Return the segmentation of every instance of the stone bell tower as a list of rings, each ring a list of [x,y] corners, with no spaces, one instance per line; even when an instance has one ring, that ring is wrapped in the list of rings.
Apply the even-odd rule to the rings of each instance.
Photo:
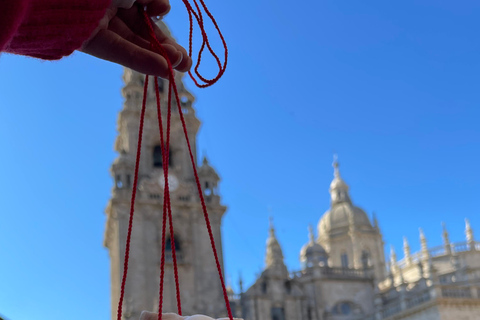
[[[149,81],[150,88],[147,103],[139,172],[138,190],[136,199],[128,274],[123,311],[124,319],[138,319],[142,310],[157,311],[158,307],[159,275],[162,232],[163,181],[163,166],[168,165],[175,244],[177,251],[182,307],[184,315],[200,313],[218,317],[226,314],[222,291],[198,195],[191,163],[176,104],[172,104],[171,135],[169,163],[162,163],[159,132],[156,111],[154,81]],[[123,76],[125,84],[122,91],[124,98],[124,106],[119,115],[117,124],[118,134],[114,148],[119,153],[111,168],[114,184],[111,198],[106,209],[107,221],[104,244],[108,248],[111,261],[111,297],[112,319],[116,319],[116,315],[123,269],[125,245],[129,215],[130,200],[132,189],[140,112],[145,78],[142,74],[126,69]],[[221,221],[227,207],[221,205],[217,187],[220,178],[205,158],[201,166],[196,163],[209,214],[219,258],[223,268],[221,232]],[[185,88],[181,80],[182,74],[177,74],[177,82],[182,110],[184,114],[193,154],[196,160],[196,137],[200,124],[193,108],[194,97]],[[164,301],[163,312],[177,312],[171,253],[170,236],[167,226],[166,239],[166,264]],[[159,85],[163,117],[165,121],[169,81],[159,79]]]

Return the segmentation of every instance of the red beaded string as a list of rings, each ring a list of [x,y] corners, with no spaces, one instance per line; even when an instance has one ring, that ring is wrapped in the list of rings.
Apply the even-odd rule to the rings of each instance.
[[[201,88],[209,87],[218,81],[224,73],[226,69],[228,58],[228,49],[223,35],[215,19],[208,9],[204,1],[203,0],[199,0],[201,6],[213,24],[221,40],[224,50],[224,61],[223,65],[211,46],[206,32],[204,26],[202,11],[196,0],[193,1],[198,12],[194,10],[188,0],[182,0],[186,8],[189,15],[189,56],[192,57],[193,45],[193,18],[194,16],[202,35],[202,44],[198,53],[197,60],[193,70],[200,80],[201,81],[196,80],[191,71],[187,72],[195,83],[195,85]],[[213,56],[217,63],[219,70],[216,76],[212,79],[207,79],[202,76],[198,70],[201,63],[203,52],[206,46],[209,52]]]
[[[207,227],[211,245],[215,260],[223,292],[225,302],[229,318],[233,320],[233,316],[228,299],[228,296],[223,275],[216,248],[213,235],[203,194],[196,166],[196,162],[191,149],[191,145],[188,136],[186,125],[181,106],[177,88],[175,82],[173,69],[171,64],[163,47],[156,37],[152,22],[151,20],[145,12],[143,12],[145,20],[149,29],[149,33],[151,37],[152,45],[162,56],[166,58],[169,68],[169,77],[170,81],[169,90],[169,96],[170,96],[172,88],[174,93],[184,134],[187,144],[191,162],[200,199],[202,205],[202,209]],[[165,183],[168,184],[168,178],[166,177]],[[158,90],[157,86],[154,90]],[[169,110],[170,108],[170,100],[169,102]],[[168,196],[168,202],[170,199]]]
[[[168,171],[171,117],[171,99],[173,90],[178,111],[186,141],[198,191],[213,253],[222,288],[229,319],[233,320],[233,317],[222,271],[202,190],[195,162],[190,143],[175,81],[173,68],[164,48],[156,37],[152,21],[143,10],[144,19],[151,38],[151,47],[165,58],[168,64],[169,78],[166,141],[164,139],[164,134],[158,85],[158,79],[155,77],[155,89],[160,139],[163,165],[164,181],[164,191],[162,225],[162,240],[158,316],[158,320],[162,317],[165,265],[166,221],[168,216],[175,284],[178,314],[182,314],[176,253],[168,178]],[[211,47],[203,25],[203,17],[197,1],[193,0],[198,13],[194,10],[187,0],[182,0],[187,8],[190,28],[189,41],[189,54],[191,58],[192,52],[193,22],[192,15],[194,16],[201,30],[203,41],[198,56],[194,71],[203,84],[199,83],[189,71],[189,74],[197,86],[202,88],[210,86],[219,80],[225,71],[228,57],[228,52],[225,40],[215,20],[207,8],[203,0],[199,0],[203,8],[214,25],[222,41],[225,51],[223,66],[218,57]],[[125,251],[124,269],[121,286],[121,292],[117,312],[117,320],[121,320],[126,281],[128,270],[128,264],[135,202],[138,178],[138,170],[140,158],[148,84],[148,76],[145,77],[144,94],[140,119],[139,136],[137,151],[128,230]],[[212,79],[206,79],[198,71],[205,45],[216,61],[219,68],[218,74]]]
[[[160,280],[159,296],[160,296],[158,309],[159,311],[159,320],[161,319],[163,300],[164,274],[165,256],[165,249],[166,213],[168,212],[170,239],[172,251],[172,257],[174,269],[174,273],[176,292],[178,314],[182,315],[179,284],[178,271],[175,246],[173,222],[172,218],[168,179],[168,173],[170,134],[171,112],[171,91],[169,88],[168,97],[167,122],[167,131],[166,144],[163,140],[163,126],[159,92],[158,87],[158,78],[155,78],[155,90],[157,110],[157,116],[159,127],[161,142],[162,157],[164,174],[164,199],[163,212],[162,235],[161,271]]]
[[[136,197],[137,186],[138,180],[138,174],[141,151],[142,139],[147,96],[148,78],[146,76],[145,82],[141,113],[140,117],[140,121],[136,157],[134,176],[132,191],[130,211],[129,218],[129,222],[126,243],[124,261],[124,266],[122,279],[120,296],[117,311],[117,320],[121,320],[122,314],[123,302],[125,291],[125,286],[127,277],[129,257],[131,239],[131,235],[133,227],[134,206]]]

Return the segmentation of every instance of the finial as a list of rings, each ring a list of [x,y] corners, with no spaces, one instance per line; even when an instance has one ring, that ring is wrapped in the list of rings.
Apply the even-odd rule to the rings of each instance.
[[[334,168],[334,177],[338,177],[340,176],[339,172],[339,168],[338,155],[335,153],[333,157],[333,161],[332,165]]]
[[[209,164],[206,154],[203,158],[203,160],[202,164],[204,165],[208,165]]]
[[[392,244],[390,247],[390,270],[392,274],[396,272],[398,267],[397,264],[397,256],[394,248]]]
[[[449,239],[449,235],[446,227],[446,223],[444,222],[442,222],[442,227],[444,240],[448,240],[445,242],[449,242],[448,239]]]
[[[420,239],[425,239],[425,236],[422,228],[420,227],[419,229]]]
[[[410,248],[407,237],[404,236],[403,239],[403,245],[404,255],[407,265],[409,265],[413,262],[412,261],[411,255]]]
[[[312,243],[313,245],[314,241],[314,235],[313,226],[310,224],[308,228],[309,232],[309,237],[310,243]]]
[[[274,216],[269,216],[269,228],[270,234],[273,238],[275,230],[274,228],[273,217]]]
[[[421,245],[421,250],[423,258],[427,259],[429,256],[429,254],[427,242],[425,235],[422,228],[419,228],[420,239]]]
[[[466,227],[465,230],[466,238],[467,242],[470,247],[470,249],[474,249],[474,245],[473,247],[474,241],[474,235],[473,230],[471,226],[470,222],[468,218],[465,218],[465,223]]]
[[[390,254],[392,267],[396,264],[397,258],[395,250],[393,245],[391,245],[390,248]]]
[[[446,228],[446,226],[445,222],[442,222],[442,227],[443,231],[442,234],[445,250],[447,254],[450,254],[451,252],[451,246],[449,238],[449,234]]]
[[[239,285],[240,293],[242,294],[244,292],[243,289],[243,280],[241,272],[239,272]]]
[[[426,244],[426,238],[424,232],[422,228],[419,228],[420,242],[421,240],[422,247],[423,249],[423,245]]]
[[[373,224],[374,228],[378,228],[379,227],[378,224],[378,220],[375,212],[372,212],[372,216]]]

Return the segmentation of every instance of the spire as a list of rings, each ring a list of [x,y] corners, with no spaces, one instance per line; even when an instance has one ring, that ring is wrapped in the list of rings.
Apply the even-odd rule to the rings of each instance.
[[[451,246],[449,238],[449,234],[446,228],[446,226],[445,222],[442,222],[442,227],[443,231],[442,234],[444,245],[445,251],[447,255],[451,254]]]
[[[308,228],[309,232],[309,243],[312,244],[315,242],[314,237],[313,225],[312,227],[311,223]]]
[[[266,265],[266,270],[270,270],[272,274],[278,275],[282,275],[289,274],[284,263],[284,259],[282,250],[278,241],[276,237],[273,223],[273,219],[274,218],[270,217],[269,238],[267,239],[266,260],[265,259]]]
[[[243,274],[239,273],[239,285],[240,293],[241,295],[244,291],[243,284],[243,280],[242,275]]]
[[[374,228],[379,229],[378,220],[375,212],[372,213],[373,226]]]
[[[275,239],[276,242],[275,234],[275,230],[273,222],[273,218],[271,215],[269,218],[269,233],[270,237]]]
[[[348,191],[349,191],[349,187],[341,177],[339,169],[339,164],[337,154],[334,155],[334,160],[332,165],[334,169],[334,178],[331,183],[330,186],[331,201],[332,205],[343,202],[351,202]]]
[[[209,164],[206,154],[203,158],[202,164],[204,165],[208,165]]]
[[[429,257],[429,253],[427,243],[427,241],[422,228],[419,228],[420,239],[421,245],[422,258],[426,259]]]
[[[339,165],[338,159],[338,155],[336,154],[335,153],[333,157],[334,159],[332,165],[334,168],[334,178],[340,178]]]
[[[466,226],[465,231],[467,243],[471,250],[474,250],[475,244],[473,229],[472,229],[470,224],[469,219],[465,218],[465,224]]]
[[[397,256],[394,248],[393,245],[391,245],[390,250],[390,258],[391,272],[395,271],[397,268]]]
[[[403,247],[405,260],[408,266],[412,264],[411,252],[409,244],[407,239],[404,235],[403,240]]]

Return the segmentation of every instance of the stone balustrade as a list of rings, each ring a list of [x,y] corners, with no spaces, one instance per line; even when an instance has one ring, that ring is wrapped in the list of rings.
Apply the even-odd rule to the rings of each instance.
[[[451,253],[457,253],[470,251],[474,250],[475,251],[480,251],[480,242],[474,242],[473,248],[466,242],[461,242],[457,243],[451,243]],[[437,246],[429,249],[428,252],[431,257],[436,257],[448,254],[447,250],[446,250],[445,246],[441,245],[442,246]],[[411,262],[413,264],[418,264],[422,259],[422,252],[420,251],[415,253],[410,256]],[[404,258],[397,262],[398,267],[402,269],[408,265],[408,261]]]
[[[428,302],[436,298],[453,299],[480,299],[480,286],[463,286],[443,285],[441,286],[435,286],[416,293],[407,293],[403,299],[401,297],[396,299],[396,300],[385,305],[376,313],[380,315],[380,319],[387,319],[405,310],[410,309]]]
[[[368,280],[373,279],[373,273],[372,269],[359,269],[349,268],[335,267],[321,266],[323,267],[318,267],[319,273],[322,277],[328,278],[345,279],[355,279]],[[309,268],[309,269],[301,271],[294,271],[290,273],[292,278],[299,277],[308,274],[314,274],[313,268]]]

